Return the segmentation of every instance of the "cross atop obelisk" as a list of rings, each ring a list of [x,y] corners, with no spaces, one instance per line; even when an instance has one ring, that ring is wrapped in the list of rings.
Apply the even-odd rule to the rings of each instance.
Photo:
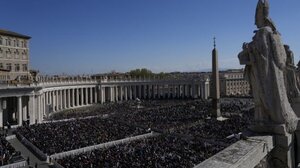
[[[220,86],[219,77],[218,60],[218,55],[216,47],[216,39],[215,37],[213,38],[214,42],[214,48],[212,52],[212,81],[211,79],[212,85],[212,96],[211,94],[212,100],[212,117],[218,118],[221,117],[220,106]]]

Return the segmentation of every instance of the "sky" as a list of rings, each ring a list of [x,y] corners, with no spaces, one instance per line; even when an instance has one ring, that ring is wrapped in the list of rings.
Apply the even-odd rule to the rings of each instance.
[[[211,51],[213,47],[213,37],[217,37],[217,46],[219,54],[219,65],[220,69],[235,68],[241,68],[237,56],[241,49],[243,42],[250,42],[255,29],[254,18],[257,0],[120,0],[1,0],[1,9],[0,28],[31,36],[30,45],[30,67],[39,71],[43,74],[88,74],[103,73],[113,71],[124,72],[138,68],[147,68],[154,72],[191,71],[206,71],[211,69]],[[281,35],[284,43],[290,45],[295,55],[296,64],[300,57],[300,0],[283,1],[275,0],[270,0],[270,15]]]

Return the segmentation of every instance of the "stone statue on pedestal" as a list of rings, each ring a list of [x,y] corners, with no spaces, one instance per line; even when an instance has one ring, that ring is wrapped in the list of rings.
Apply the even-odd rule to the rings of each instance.
[[[255,132],[264,133],[273,135],[275,148],[270,153],[272,167],[283,167],[294,168],[300,161],[300,146],[296,144],[300,144],[300,132],[297,128],[300,108],[299,98],[300,94],[299,87],[296,76],[296,68],[294,65],[294,56],[288,45],[283,45],[280,35],[277,30],[275,25],[269,16],[269,0],[259,0],[257,6],[255,18],[255,23],[258,29],[259,30],[254,31],[255,35],[252,39],[252,42],[243,44],[243,51],[239,53],[238,57],[240,61],[240,64],[245,65],[245,77],[251,85],[255,104],[255,124],[251,130]],[[298,142],[295,144],[295,137]],[[298,152],[295,156],[295,151]]]
[[[257,7],[255,22],[258,29],[255,31],[255,35],[252,42],[243,44],[243,50],[239,55],[240,63],[246,65],[245,70],[245,75],[252,87],[256,108],[255,110],[256,114],[256,121],[262,125],[284,125],[288,133],[293,133],[296,129],[298,120],[289,102],[286,86],[285,74],[287,72],[287,55],[286,50],[281,40],[280,34],[278,33],[274,24],[269,17],[269,5],[268,0],[259,0]]]

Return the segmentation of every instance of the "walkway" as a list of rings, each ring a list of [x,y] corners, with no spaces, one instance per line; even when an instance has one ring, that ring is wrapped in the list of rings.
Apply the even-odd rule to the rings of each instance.
[[[20,151],[23,157],[27,160],[28,156],[30,159],[30,164],[33,168],[35,165],[36,162],[38,164],[38,168],[49,168],[49,165],[44,161],[39,160],[34,154],[29,151],[17,138],[13,138],[15,139],[9,140],[9,141],[14,148],[18,151]],[[29,167],[28,165],[27,167]]]

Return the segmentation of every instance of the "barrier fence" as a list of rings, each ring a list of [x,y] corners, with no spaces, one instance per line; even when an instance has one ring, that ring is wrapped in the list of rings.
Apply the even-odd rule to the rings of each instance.
[[[13,132],[17,135],[16,136],[21,143],[28,148],[31,152],[37,156],[40,160],[45,161],[47,160],[47,155],[45,154],[39,149],[24,137],[24,136],[17,132]]]
[[[23,159],[24,160],[19,162],[6,165],[0,166],[0,168],[22,168],[26,166],[27,164],[25,160]]]
[[[59,159],[69,156],[77,155],[83,153],[89,152],[95,150],[105,148],[109,148],[109,147],[118,145],[133,141],[141,139],[145,139],[151,137],[160,135],[159,133],[151,132],[151,133],[140,135],[133,137],[131,137],[119,140],[109,142],[91,146],[78,149],[69,151],[56,154],[54,154],[48,157],[52,160]]]

